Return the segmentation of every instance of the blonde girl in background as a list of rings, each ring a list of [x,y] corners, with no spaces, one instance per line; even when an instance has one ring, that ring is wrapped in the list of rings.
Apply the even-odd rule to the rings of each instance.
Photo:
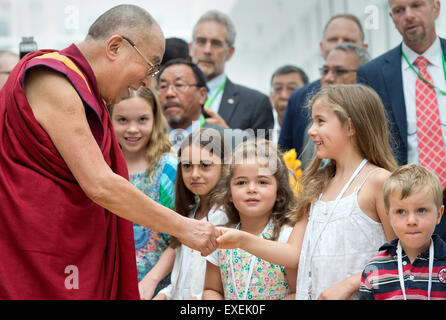
[[[168,129],[167,122],[162,113],[156,92],[151,88],[142,87],[136,91],[131,91],[130,96],[119,103],[110,107],[110,112],[115,132],[127,163],[130,182],[152,199],[164,206],[174,210],[176,169],[178,161],[176,156],[172,151],[168,136]],[[169,245],[170,235],[156,232],[139,225],[133,223],[140,294],[142,299],[151,299],[153,294],[170,284],[169,273],[172,267],[174,259],[174,252],[165,251]]]

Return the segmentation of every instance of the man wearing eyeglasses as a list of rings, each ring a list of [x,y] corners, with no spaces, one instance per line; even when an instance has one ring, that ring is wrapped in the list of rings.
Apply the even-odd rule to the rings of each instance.
[[[183,59],[174,59],[167,62],[160,71],[157,82],[157,88],[163,113],[169,123],[170,129],[170,139],[174,147],[177,148],[185,137],[192,132],[201,128],[212,128],[218,130],[225,138],[233,137],[233,146],[243,140],[242,133],[208,122],[207,118],[201,117],[203,114],[203,106],[206,100],[207,93],[206,78],[198,66],[192,62],[187,61]]]
[[[163,56],[165,40],[160,27],[147,11],[134,5],[119,5],[107,11],[92,24],[85,39],[77,45],[73,44],[64,50],[40,50],[29,54],[18,63],[0,92],[0,207],[0,299],[139,299],[134,241],[131,221],[148,228],[173,235],[186,245],[207,255],[215,250],[217,232],[211,224],[183,217],[155,202],[129,183],[126,163],[114,134],[106,104],[117,103],[133,89],[151,84]]]
[[[446,39],[439,37],[436,32],[436,21],[440,15],[441,2],[437,0],[388,0],[389,14],[396,28],[402,37],[402,43],[358,69],[358,82],[364,83],[376,90],[383,102],[389,121],[393,144],[395,157],[400,165],[411,163],[417,163],[435,172],[442,183],[444,191],[444,204],[446,204],[446,66],[445,58],[446,52]],[[446,219],[444,215],[440,223],[434,231],[446,241]]]
[[[324,65],[320,68],[321,80],[321,87],[333,84],[352,84],[356,83],[356,73],[360,65],[364,64],[370,60],[370,57],[366,48],[346,43],[338,45],[330,52]]]
[[[185,137],[193,131],[203,126],[205,122],[200,124],[200,117],[202,113],[202,107],[206,99],[207,91],[206,80],[202,72],[194,63],[179,59],[174,59],[166,63],[161,70],[157,82],[157,88],[162,109],[170,127],[170,138],[173,145],[178,146]]]
[[[279,137],[279,144],[282,150],[286,151],[294,148],[301,159],[306,144],[304,140],[308,138],[306,129],[310,121],[310,117],[307,110],[306,106],[309,99],[311,97],[320,90],[322,83],[322,79],[319,79],[293,92],[289,99],[289,103],[286,109]],[[360,47],[367,48],[367,44],[364,41],[364,32],[361,24],[359,20],[356,16],[349,14],[338,14],[330,18],[325,26],[322,39],[319,44],[320,52],[321,57],[325,60],[331,51],[339,44],[346,43]],[[330,73],[327,82],[335,80],[329,78],[333,73]],[[341,79],[339,76],[335,79]],[[352,73],[350,76],[356,74]]]
[[[0,90],[6,81],[10,73],[19,60],[19,56],[13,52],[4,50],[0,50]]]
[[[206,13],[200,18],[194,28],[190,48],[190,54],[194,63],[198,65],[206,77],[209,90],[205,104],[205,112],[208,116],[207,121],[224,127],[243,130],[252,129],[255,135],[265,133],[265,138],[269,137],[269,130],[273,128],[274,122],[271,103],[266,95],[255,90],[233,83],[224,72],[226,62],[230,60],[234,53],[235,49],[234,45],[236,33],[233,23],[226,14],[214,10]]]
[[[292,92],[302,87],[308,83],[308,77],[302,69],[296,66],[290,65],[285,65],[278,68],[271,77],[270,86],[271,84],[270,99],[271,103],[274,109],[273,112],[275,121],[274,128],[271,140],[277,143],[284,115],[288,102],[290,96]]]

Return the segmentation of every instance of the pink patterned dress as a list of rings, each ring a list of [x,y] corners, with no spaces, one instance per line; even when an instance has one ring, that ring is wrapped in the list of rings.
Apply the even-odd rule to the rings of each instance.
[[[270,263],[255,256],[241,249],[217,249],[214,253],[207,257],[208,261],[219,267],[224,290],[224,295],[226,300],[280,300],[291,294],[286,275],[284,271],[284,267]],[[286,242],[292,230],[292,227],[284,227],[281,232],[278,241],[282,242]],[[269,223],[260,235],[267,239],[272,237],[273,230],[273,224]]]

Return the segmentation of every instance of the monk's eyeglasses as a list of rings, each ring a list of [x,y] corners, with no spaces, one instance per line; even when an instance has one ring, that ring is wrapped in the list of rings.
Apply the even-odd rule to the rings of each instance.
[[[156,77],[157,75],[160,71],[160,66],[159,64],[153,65],[142,53],[136,46],[133,41],[128,38],[124,36],[120,36],[129,43],[138,53],[145,61],[149,66],[149,70],[147,72],[146,76]]]

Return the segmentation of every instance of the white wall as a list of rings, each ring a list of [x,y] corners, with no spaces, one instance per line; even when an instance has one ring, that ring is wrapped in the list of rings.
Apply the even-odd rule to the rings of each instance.
[[[23,36],[34,36],[39,48],[50,48],[61,49],[84,38],[91,23],[101,14],[110,8],[122,2],[135,4],[146,8],[160,24],[166,37],[176,36],[190,41],[193,26],[201,14],[210,9],[215,8],[227,13],[232,17],[237,30],[236,51],[233,57],[227,64],[226,71],[232,80],[268,93],[270,76],[275,69],[284,64],[294,64],[303,68],[312,80],[319,78],[318,69],[323,62],[319,55],[319,44],[326,21],[334,14],[344,12],[352,13],[358,16],[366,29],[366,41],[369,45],[371,56],[375,57],[399,43],[401,38],[388,15],[387,0],[204,0],[124,0],[0,0],[0,49],[8,49],[18,52],[18,44]],[[437,22],[437,31],[440,36],[446,37],[446,8],[442,8],[440,17]],[[372,19],[370,8],[377,11],[377,15]],[[440,0],[442,5],[446,4],[446,0]]]

